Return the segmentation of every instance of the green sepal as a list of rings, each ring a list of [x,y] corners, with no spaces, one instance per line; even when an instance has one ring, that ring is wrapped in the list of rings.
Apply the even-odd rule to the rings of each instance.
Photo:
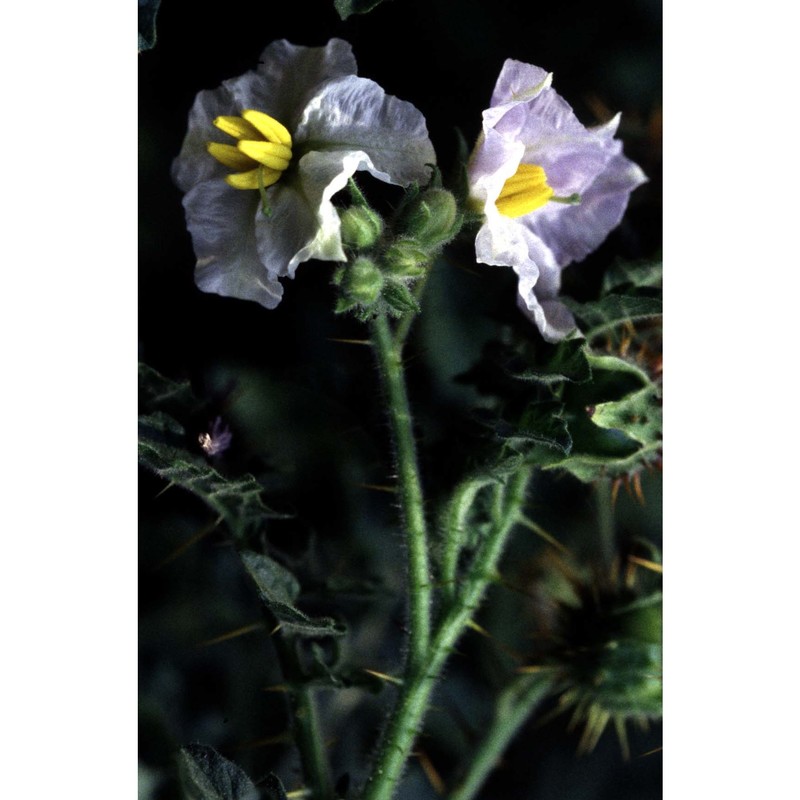
[[[385,285],[382,292],[382,297],[389,308],[389,312],[397,316],[403,316],[409,313],[420,313],[420,307],[419,303],[410,290],[404,283],[396,280],[388,280]]]
[[[429,188],[407,206],[400,216],[398,227],[406,233],[410,238],[429,251],[437,249],[451,240],[461,228],[462,218],[454,195],[444,188]]]
[[[382,263],[389,274],[399,278],[412,280],[422,277],[428,272],[431,262],[431,257],[429,253],[413,240],[401,238],[392,243],[387,249],[382,258]]]
[[[345,628],[334,620],[329,618],[312,618],[296,608],[294,604],[300,594],[300,585],[295,576],[287,568],[265,555],[251,551],[241,551],[240,556],[248,573],[256,585],[260,598],[280,626],[282,635],[290,637],[294,636],[316,638],[345,635]]]
[[[259,791],[240,767],[226,759],[210,746],[198,744],[191,744],[181,748],[179,756],[179,769],[182,787],[188,800],[259,800],[260,796]]]
[[[383,233],[384,222],[381,216],[371,208],[359,205],[353,205],[340,212],[341,230],[342,241],[345,246],[357,250],[370,248],[377,243]]]

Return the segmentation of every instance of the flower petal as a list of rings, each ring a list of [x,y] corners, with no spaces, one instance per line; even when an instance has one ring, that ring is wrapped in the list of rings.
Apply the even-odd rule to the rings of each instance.
[[[199,183],[184,196],[183,203],[197,261],[194,281],[202,291],[254,301],[270,309],[277,307],[282,295],[281,284],[270,277],[258,257],[255,242],[254,214],[259,213],[257,193],[240,191],[230,187],[223,181],[215,179]]]
[[[369,160],[364,153],[320,152],[307,153],[299,160],[297,175],[291,180],[281,180],[270,193],[271,211],[269,217],[256,218],[256,237],[259,256],[272,278],[293,277],[299,264],[311,259],[327,261],[343,261],[347,259],[342,248],[339,216],[330,199],[346,185],[348,180],[356,170],[365,168]]]
[[[621,154],[614,156],[605,169],[582,194],[580,205],[562,206],[551,204],[519,220],[535,237],[547,244],[558,264],[564,266],[584,258],[601,244],[612,230],[618,226],[627,207],[630,193],[647,180],[642,170],[634,163]]]
[[[237,112],[247,109],[261,110],[273,117],[289,129],[293,136],[302,111],[322,83],[347,75],[355,75],[357,67],[350,44],[340,39],[332,39],[323,47],[310,47],[294,45],[285,40],[274,41],[261,54],[257,71],[242,76],[239,80],[252,76],[242,88],[247,100]]]
[[[314,150],[325,151],[339,150],[365,153],[368,159],[360,169],[366,169],[377,179],[404,187],[412,182],[427,183],[431,173],[428,164],[435,164],[436,156],[429,138],[424,117],[412,104],[389,95],[375,82],[354,76],[347,76],[327,83],[310,99],[295,133],[295,140],[313,144]]]
[[[216,177],[222,179],[228,171],[214,158],[209,155],[207,148],[208,142],[215,141],[229,145],[232,141],[226,134],[214,127],[213,120],[231,113],[233,101],[229,92],[224,86],[214,90],[205,90],[198,93],[189,115],[188,129],[179,154],[172,166],[172,178],[184,193],[200,182]]]

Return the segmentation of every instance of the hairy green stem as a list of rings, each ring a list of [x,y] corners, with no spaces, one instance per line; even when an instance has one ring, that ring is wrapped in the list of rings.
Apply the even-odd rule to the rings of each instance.
[[[612,500],[612,480],[608,477],[602,477],[595,483],[595,497],[599,534],[599,543],[602,559],[606,564],[610,564],[616,551],[615,515]]]
[[[304,675],[294,641],[285,638],[278,632],[273,638],[276,653],[284,676],[289,686],[288,695],[290,705],[294,739],[299,752],[304,777],[312,792],[313,800],[334,800],[333,784],[317,716],[313,689],[303,683],[307,680]],[[268,612],[264,612],[269,624],[273,626],[277,620]]]
[[[319,727],[313,692],[307,685],[292,691],[292,705],[295,735],[301,757],[303,772],[311,786],[313,800],[333,800],[334,796],[333,786],[327,759]]]
[[[412,675],[423,662],[430,641],[432,587],[429,564],[428,538],[410,407],[407,394],[402,363],[402,345],[395,342],[386,315],[379,315],[372,324],[372,343],[376,353],[386,399],[395,448],[401,505],[406,528],[406,540],[408,552],[409,610],[410,643],[406,672]]]
[[[395,347],[402,348],[409,334],[416,315],[412,314],[407,314],[398,322],[394,337]],[[427,270],[424,276],[417,280],[413,289],[413,294],[417,301],[420,302],[427,286],[431,270],[433,266],[434,257],[431,257]]]
[[[492,482],[488,479],[477,479],[473,478],[463,481],[457,486],[450,501],[445,508],[441,524],[444,546],[441,564],[441,579],[444,596],[451,600],[455,594],[459,557],[465,543],[467,518],[477,495],[480,489]]]
[[[472,755],[466,776],[455,791],[449,795],[449,800],[472,800],[487,779],[511,740],[552,688],[554,680],[554,673],[548,670],[535,673],[520,675],[505,688],[498,699],[490,726]]]
[[[498,484],[496,494],[495,515],[491,529],[475,554],[470,572],[464,579],[464,586],[449,606],[431,641],[425,661],[419,669],[408,671],[382,741],[382,745],[364,794],[364,800],[390,800],[395,792],[411,749],[422,724],[434,688],[442,668],[452,649],[476,610],[490,581],[495,577],[496,567],[509,534],[519,518],[530,473],[529,469],[523,469],[509,480],[507,485]]]

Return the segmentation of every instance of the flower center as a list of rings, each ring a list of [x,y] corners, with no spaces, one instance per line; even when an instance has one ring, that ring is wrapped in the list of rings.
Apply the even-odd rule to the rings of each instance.
[[[507,179],[496,202],[497,207],[501,214],[511,218],[516,218],[527,214],[543,206],[553,197],[554,191],[548,184],[545,172],[541,166],[521,163],[514,175]]]
[[[212,123],[222,131],[237,140],[236,145],[213,142],[207,142],[208,152],[218,161],[236,172],[226,176],[225,181],[235,189],[257,189],[261,191],[277,182],[290,163],[292,156],[292,138],[285,126],[265,113],[251,109],[242,111],[241,116],[219,116]]]

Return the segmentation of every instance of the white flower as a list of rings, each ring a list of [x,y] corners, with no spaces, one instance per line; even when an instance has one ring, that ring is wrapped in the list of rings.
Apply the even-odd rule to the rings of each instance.
[[[548,341],[557,341],[575,329],[574,318],[558,299],[562,269],[597,248],[623,217],[631,191],[647,180],[641,169],[622,154],[622,143],[614,138],[619,122],[619,115],[606,124],[589,130],[578,121],[571,107],[551,87],[552,76],[539,67],[508,59],[504,64],[494,90],[490,108],[483,112],[482,132],[468,165],[471,204],[485,216],[476,239],[476,259],[485,264],[512,266],[519,278],[519,305]]]
[[[183,202],[197,260],[195,282],[204,291],[255,301],[268,308],[276,308],[282,296],[281,278],[294,276],[298,264],[311,259],[344,261],[339,218],[331,200],[357,170],[366,170],[381,181],[402,186],[427,182],[435,156],[422,114],[411,104],[388,95],[373,81],[358,77],[350,44],[334,38],[323,48],[298,47],[282,39],[265,48],[257,69],[223,83],[217,90],[200,91],[190,112],[188,132],[173,168],[173,178],[185,194]]]

